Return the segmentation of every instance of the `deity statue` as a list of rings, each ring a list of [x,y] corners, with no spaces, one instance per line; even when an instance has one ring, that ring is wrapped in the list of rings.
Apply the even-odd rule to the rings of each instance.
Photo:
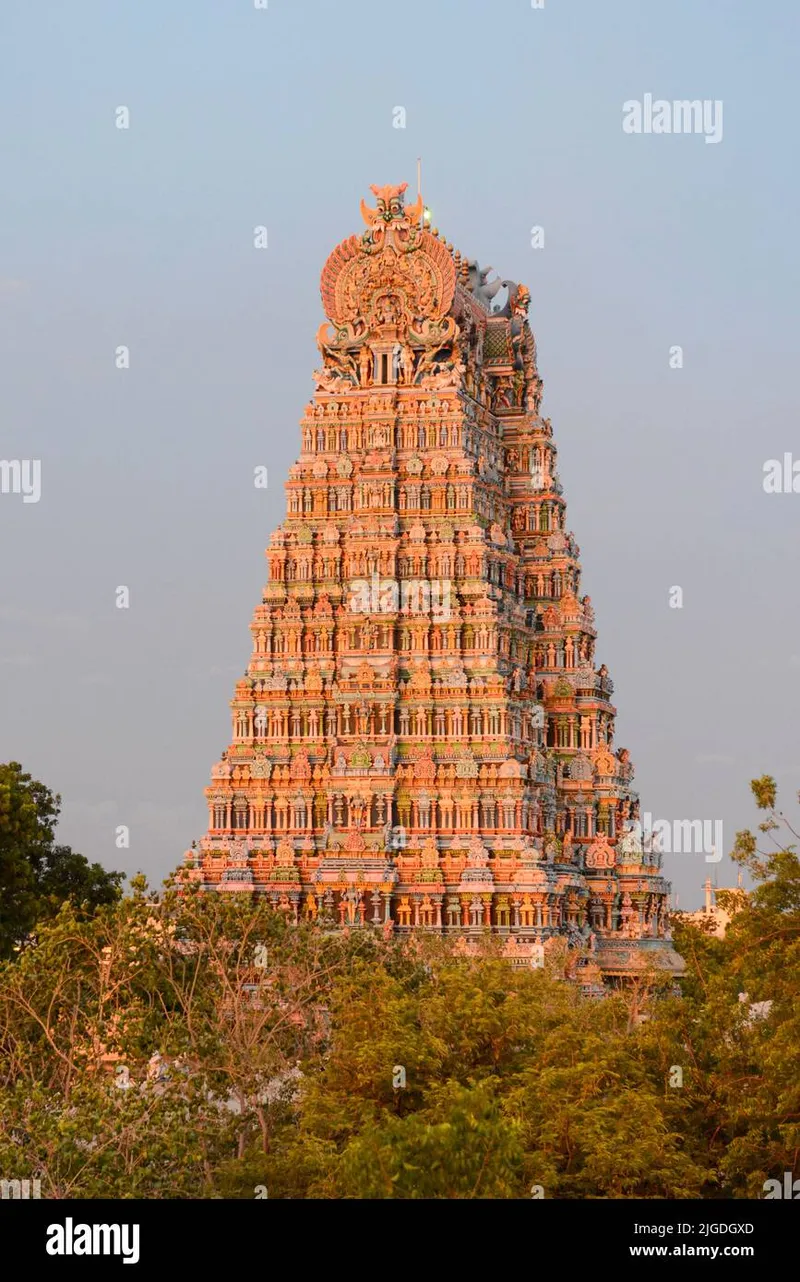
[[[518,284],[510,300],[511,315],[522,321],[527,320],[531,298],[530,291],[525,285]]]
[[[638,915],[633,905],[630,893],[626,892],[623,896],[621,914],[621,932],[623,936],[630,938],[636,937],[639,933],[638,926]]]
[[[400,354],[400,358],[399,381],[401,385],[409,385],[413,382],[414,364],[414,355],[413,350],[409,345],[405,343],[401,345]]]
[[[644,851],[642,839],[641,825],[635,821],[629,821],[629,825],[625,833],[620,839],[618,843],[618,850],[620,855],[627,856],[642,855]]]
[[[512,404],[513,385],[511,377],[506,376],[502,376],[497,379],[495,391],[495,408],[511,408]]]

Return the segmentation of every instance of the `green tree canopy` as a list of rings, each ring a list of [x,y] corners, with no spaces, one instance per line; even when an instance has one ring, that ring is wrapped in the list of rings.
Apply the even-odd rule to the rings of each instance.
[[[514,967],[501,957],[499,940],[487,938],[481,956],[461,956],[444,939],[423,935],[389,941],[367,929],[331,932],[310,923],[295,924],[245,895],[206,894],[177,881],[158,896],[135,878],[132,895],[85,912],[69,897],[14,960],[0,964],[0,1167],[10,1179],[40,1176],[44,1196],[124,1197],[252,1197],[264,1187],[270,1198],[567,1198],[763,1197],[765,1181],[800,1173],[800,869],[786,818],[777,809],[774,782],[766,778],[753,784],[765,844],[748,832],[738,834],[733,856],[751,873],[754,889],[731,893],[732,920],[723,939],[678,916],[675,942],[688,964],[680,995],[655,974],[599,998],[586,998],[568,977],[571,960],[555,947],[542,971]],[[38,821],[20,811],[13,821],[32,841],[51,816],[46,797]]]
[[[121,873],[107,872],[99,863],[91,864],[68,846],[55,843],[55,833],[62,799],[24,770],[18,762],[0,764],[0,957],[9,957],[40,920],[52,916],[67,898],[90,909],[113,902],[120,894]]]

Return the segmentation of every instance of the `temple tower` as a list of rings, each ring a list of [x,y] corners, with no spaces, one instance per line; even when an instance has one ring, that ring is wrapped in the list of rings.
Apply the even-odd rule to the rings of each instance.
[[[360,205],[367,229],[336,246],[321,275],[324,321],[316,337],[322,360],[301,425],[301,453],[287,481],[287,516],[267,547],[268,581],[252,621],[253,656],[232,700],[232,742],[211,773],[208,833],[186,856],[186,876],[220,892],[263,894],[292,917],[402,932],[423,929],[464,936],[466,949],[486,929],[502,933],[507,955],[535,965],[551,938],[587,945],[604,977],[627,975],[649,962],[677,971],[682,965],[669,944],[668,887],[660,872],[660,854],[642,842],[629,753],[614,747],[613,686],[605,666],[596,667],[594,616],[589,596],[581,595],[579,549],[567,527],[551,423],[540,415],[541,389],[526,286],[495,279],[426,227],[421,200],[406,207],[403,186],[374,188],[375,206]]]

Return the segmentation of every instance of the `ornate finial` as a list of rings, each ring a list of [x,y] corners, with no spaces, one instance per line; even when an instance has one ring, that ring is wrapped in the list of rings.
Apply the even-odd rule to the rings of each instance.
[[[376,223],[382,222],[386,224],[397,221],[413,225],[418,223],[423,210],[423,201],[419,195],[415,204],[406,208],[404,202],[404,194],[408,186],[407,181],[398,186],[386,185],[382,187],[372,185],[370,189],[376,197],[377,203],[376,208],[371,208],[362,200],[360,204],[362,217],[368,228],[374,229]]]

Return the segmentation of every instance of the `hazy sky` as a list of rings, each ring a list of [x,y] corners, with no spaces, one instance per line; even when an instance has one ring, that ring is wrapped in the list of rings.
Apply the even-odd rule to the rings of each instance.
[[[161,880],[206,826],[203,787],[230,734],[228,699],[250,656],[249,620],[267,574],[262,550],[284,514],[283,482],[299,451],[299,420],[312,391],[321,266],[334,244],[362,227],[357,204],[372,183],[416,182],[416,155],[436,224],[457,248],[532,288],[531,314],[568,507],[599,629],[597,654],[616,680],[617,745],[630,747],[643,809],[658,818],[724,820],[725,845],[757,819],[747,781],[773,772],[789,808],[799,785],[800,606],[796,584],[800,494],[765,494],[763,463],[800,450],[797,383],[798,207],[796,54],[800,43],[800,7],[792,0],[544,0],[409,0],[393,6],[358,0],[271,0],[265,11],[249,0],[5,1],[0,19],[0,353],[3,399],[0,458],[41,460],[41,501],[0,493],[0,760],[17,759],[65,798],[60,837],[94,860]],[[623,133],[623,103],[644,98],[722,101],[723,137]],[[729,884],[731,864],[706,865],[701,855],[668,855],[664,865],[683,906],[697,905],[707,871]],[[130,850],[115,849],[115,827],[130,826]],[[269,467],[268,491],[253,488],[255,466]],[[268,249],[253,248],[255,226],[268,227]],[[115,368],[117,346],[130,347],[130,369]],[[130,609],[115,608],[117,586],[130,588]],[[670,587],[683,588],[683,609],[669,608]],[[532,226],[544,227],[545,248],[531,248]],[[669,368],[672,346],[683,347],[683,369]],[[129,129],[115,127],[119,106],[130,110]],[[406,128],[392,127],[397,106],[406,109]]]

